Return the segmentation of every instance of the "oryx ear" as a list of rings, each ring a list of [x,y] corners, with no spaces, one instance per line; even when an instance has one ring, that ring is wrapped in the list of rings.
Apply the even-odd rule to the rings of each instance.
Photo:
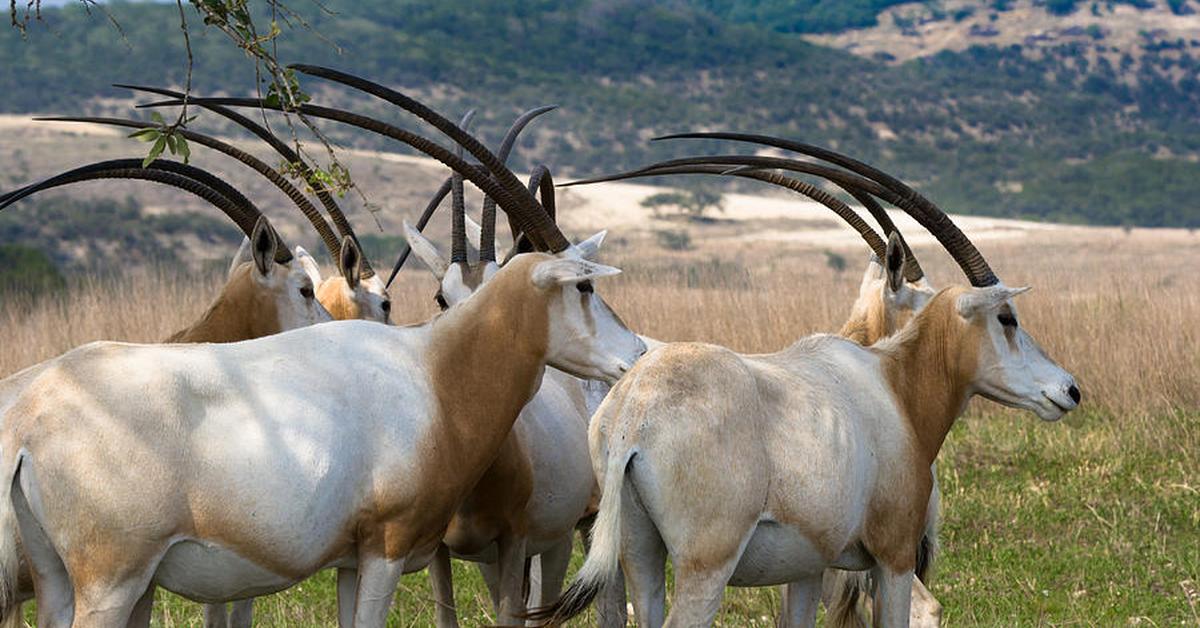
[[[575,245],[578,253],[583,259],[593,259],[597,254],[607,234],[607,230],[603,230],[599,232]]]
[[[308,276],[313,284],[314,288],[320,285],[322,280],[319,265],[313,256],[307,252],[308,251],[298,244],[293,251],[294,256],[298,261],[302,269]]]
[[[237,251],[231,261],[227,275],[227,279],[231,279],[236,269],[244,263],[253,261],[251,250],[251,242],[248,237],[244,237]]]
[[[541,262],[534,267],[532,274],[532,280],[535,286],[542,289],[547,289],[555,286],[619,274],[621,270],[617,268],[580,259],[568,258],[562,258]]]
[[[894,231],[889,235],[885,255],[884,268],[886,273],[888,289],[893,293],[899,292],[903,286],[904,278],[903,270],[905,263],[905,252],[898,233]]]
[[[273,265],[275,252],[278,246],[278,239],[273,229],[265,217],[260,217],[256,223],[250,239],[252,244],[252,256],[256,267],[262,276],[267,276],[270,272]]]
[[[339,257],[339,270],[346,281],[351,290],[355,289],[360,281],[362,270],[362,252],[355,238],[348,236],[343,239]]]
[[[1031,287],[1010,288],[1000,283],[992,286],[981,288],[972,288],[960,295],[956,303],[959,314],[965,318],[969,319],[982,313],[998,308],[1012,298],[1029,290]]]
[[[449,264],[438,252],[434,244],[426,238],[406,221],[403,224],[404,235],[412,251],[435,276],[440,281],[445,275]]]

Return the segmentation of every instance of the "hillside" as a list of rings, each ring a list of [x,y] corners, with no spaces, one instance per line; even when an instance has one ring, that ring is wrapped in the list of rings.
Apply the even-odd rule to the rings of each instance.
[[[736,146],[649,143],[653,135],[695,128],[769,132],[836,147],[896,172],[954,211],[995,216],[1118,225],[1200,227],[1200,121],[1199,40],[1187,34],[1197,26],[1188,2],[1113,3],[947,2],[897,4],[883,0],[789,2],[804,28],[780,22],[779,2],[699,0],[639,3],[622,0],[518,1],[334,0],[331,15],[313,12],[305,17],[342,52],[302,29],[284,33],[281,57],[342,67],[409,90],[450,114],[481,107],[480,128],[498,129],[523,108],[552,101],[563,106],[532,131],[515,165],[526,169],[534,159],[554,165],[562,178],[627,168],[686,152],[746,150]],[[49,10],[24,41],[14,30],[0,35],[0,111],[126,111],[129,95],[107,85],[117,81],[182,84],[184,59],[174,6],[112,3],[108,7],[124,29],[124,43],[102,16],[73,7]],[[214,34],[195,34],[197,91],[246,93],[255,76],[249,63]],[[306,82],[318,101],[363,107],[391,117],[379,104],[335,93],[316,81]],[[334,137],[352,146],[395,150],[396,146],[337,130]],[[1130,16],[1161,27],[1136,30]],[[218,128],[202,117],[197,126]]]

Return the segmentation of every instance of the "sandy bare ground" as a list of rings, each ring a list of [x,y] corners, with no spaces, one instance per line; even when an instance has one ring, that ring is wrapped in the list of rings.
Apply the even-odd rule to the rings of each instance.
[[[608,183],[559,189],[560,222],[572,237],[583,237],[603,228],[632,241],[653,242],[660,231],[687,232],[693,249],[746,248],[762,241],[792,249],[851,249],[863,246],[858,236],[820,204],[781,190],[766,195],[726,194],[723,212],[712,213],[714,221],[706,223],[657,216],[640,202],[665,188],[629,183]],[[140,156],[146,151],[144,144],[124,139],[125,131],[91,124],[34,122],[31,115],[0,115],[0,172],[10,173],[7,181],[0,179],[4,188],[48,176],[69,167],[101,159]],[[377,233],[399,236],[401,219],[413,220],[449,170],[429,158],[385,152],[343,149],[339,153],[368,199],[381,209],[372,216],[353,193],[342,202],[360,234]],[[1038,240],[1102,241],[1131,235],[1115,228],[1082,227],[954,214],[954,221],[974,240],[982,242],[1019,240],[1036,236]],[[288,201],[255,173],[203,150],[195,150],[192,161],[227,177],[285,229],[285,235],[301,238],[312,231]],[[133,195],[150,211],[210,211],[203,204],[160,187],[133,183],[100,183],[69,187],[68,193],[86,198]],[[933,245],[933,240],[903,212],[892,211],[893,218],[914,246]],[[1185,230],[1135,230],[1137,238],[1190,241],[1193,237]],[[253,142],[229,140],[274,164],[279,159]],[[436,238],[445,238],[445,218],[437,220],[428,231]],[[479,195],[469,194],[472,209],[479,206]]]

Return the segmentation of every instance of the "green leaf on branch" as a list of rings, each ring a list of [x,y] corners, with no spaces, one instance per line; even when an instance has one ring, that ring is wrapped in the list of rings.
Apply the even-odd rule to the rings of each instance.
[[[142,161],[142,167],[145,168],[161,155],[166,146],[166,141],[168,136],[164,134],[160,134],[159,139],[155,142],[146,158]]]

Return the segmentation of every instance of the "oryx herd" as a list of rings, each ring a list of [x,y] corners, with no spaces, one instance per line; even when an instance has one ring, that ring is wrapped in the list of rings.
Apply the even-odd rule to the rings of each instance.
[[[453,148],[367,115],[306,103],[293,110],[399,140],[452,169],[415,228],[404,223],[410,249],[438,279],[441,313],[421,325],[394,327],[386,283],[368,261],[345,215],[292,147],[236,108],[281,109],[273,100],[198,97],[158,88],[127,87],[168,97],[151,107],[189,105],[224,117],[261,139],[306,180],[299,187],[264,161],[222,140],[181,128],[181,137],[234,158],[270,180],[308,218],[340,274],[324,280],[313,256],[287,245],[252,201],[224,180],[196,166],[169,160],[118,159],[85,165],[0,196],[0,210],[40,190],[97,179],[138,179],[196,194],[228,216],[246,236],[221,292],[199,320],[156,345],[93,342],[0,380],[0,612],[18,626],[22,602],[36,598],[38,626],[148,626],[157,586],[206,604],[205,624],[250,626],[252,597],[287,589],[323,569],[337,569],[338,626],[384,626],[400,575],[429,567],[439,626],[456,626],[450,558],[478,563],[501,625],[560,625],[595,602],[600,625],[625,626],[628,598],[638,626],[712,625],[726,586],[783,586],[782,626],[814,625],[821,599],[830,625],[937,625],[942,610],[926,588],[936,548],[938,501],[935,460],[949,429],[976,395],[1056,421],[1081,402],[1073,377],[1047,356],[1019,322],[1013,298],[1027,289],[1005,287],[966,236],[931,202],[892,176],[832,150],[767,136],[712,132],[668,136],[737,142],[805,156],[708,155],[677,159],[593,181],[688,173],[740,177],[787,187],[825,205],[862,235],[873,256],[840,334],[808,336],[774,354],[746,355],[705,343],[662,343],[634,333],[599,295],[606,277],[621,271],[597,262],[603,232],[573,245],[555,225],[555,183],[544,165],[524,183],[505,164],[521,130],[552,107],[535,108],[516,120],[494,153],[468,131],[470,114],[457,124],[400,92],[340,71],[300,64],[294,70],[373,95],[430,124],[454,143]],[[969,284],[934,290],[879,199],[908,213],[935,237],[965,272]],[[419,230],[448,194],[453,208],[448,259]],[[882,236],[837,195],[788,173],[823,178],[857,201],[879,225]],[[560,597],[577,527],[589,547],[586,562]],[[496,206],[506,213],[515,243],[506,255],[497,255]],[[464,181],[486,195],[478,224],[465,215]],[[140,120],[72,117],[65,120],[145,128]],[[667,613],[666,560],[673,564],[674,593]]]

